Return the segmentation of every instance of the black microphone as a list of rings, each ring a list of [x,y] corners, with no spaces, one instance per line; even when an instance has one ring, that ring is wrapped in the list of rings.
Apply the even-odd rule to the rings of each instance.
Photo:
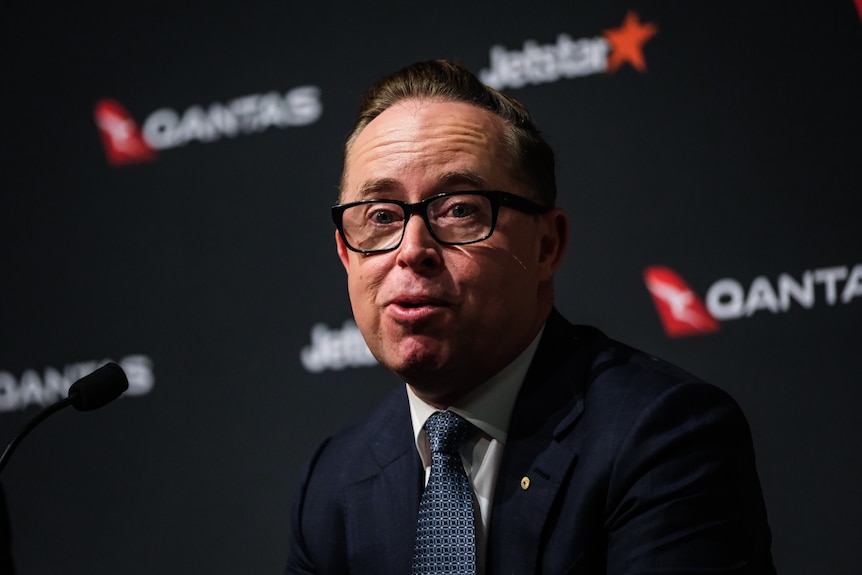
[[[24,437],[40,423],[56,412],[69,405],[73,405],[78,411],[87,411],[97,409],[115,399],[128,389],[128,379],[122,368],[115,363],[108,363],[75,382],[70,388],[67,397],[47,407],[38,414],[19,431],[0,456],[0,474],[10,457]]]
[[[115,363],[107,363],[107,364],[75,382],[69,389],[68,398],[72,400],[72,404],[78,411],[87,411],[97,409],[117,398],[129,388],[128,380],[122,368]]]

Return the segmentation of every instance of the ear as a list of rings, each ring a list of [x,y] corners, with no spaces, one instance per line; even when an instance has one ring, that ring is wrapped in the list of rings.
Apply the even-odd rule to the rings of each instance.
[[[349,271],[349,258],[350,250],[346,246],[340,234],[336,228],[335,232],[335,236],[337,253],[345,269],[345,271]]]
[[[542,221],[539,232],[538,274],[540,281],[549,281],[561,264],[568,240],[568,218],[565,212],[560,208],[556,208],[542,216]]]

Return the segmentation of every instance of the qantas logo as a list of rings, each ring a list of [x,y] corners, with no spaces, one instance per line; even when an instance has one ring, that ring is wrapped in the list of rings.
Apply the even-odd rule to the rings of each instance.
[[[836,266],[805,270],[798,278],[783,272],[774,281],[765,276],[758,276],[751,281],[747,289],[743,283],[736,279],[724,278],[713,283],[707,290],[705,300],[701,299],[675,271],[667,267],[655,266],[647,268],[643,275],[646,286],[651,295],[666,334],[672,338],[718,332],[720,322],[750,317],[758,312],[767,311],[774,314],[788,312],[794,307],[809,309],[822,302],[829,306],[848,304],[857,298],[862,298],[862,263],[854,266]]]
[[[101,100],[95,106],[94,117],[102,139],[108,161],[113,165],[123,165],[154,160],[157,151],[183,146],[193,141],[207,143],[236,136],[261,132],[271,127],[282,128],[307,125],[316,121],[323,114],[319,88],[312,86],[300,86],[283,93],[275,92],[243,96],[224,103],[216,102],[206,107],[197,105],[190,107],[181,113],[171,108],[161,108],[151,113],[140,127],[128,111],[118,101],[107,99]]]
[[[668,336],[677,337],[714,332],[719,329],[719,322],[709,313],[701,300],[682,278],[672,270],[668,268],[655,266],[644,271],[644,279]]]
[[[620,27],[604,30],[602,35],[574,40],[567,34],[558,35],[556,43],[540,45],[534,40],[525,40],[522,50],[507,50],[504,46],[496,45],[490,49],[490,67],[480,71],[479,76],[484,83],[498,89],[522,87],[531,84],[551,83],[562,79],[580,77],[602,73],[613,73],[623,65],[628,64],[643,74],[647,68],[643,52],[643,45],[659,31],[654,24],[641,22],[637,13],[629,11]]]
[[[113,100],[103,100],[97,103],[94,113],[96,123],[99,130],[109,163],[119,165],[149,161],[155,158],[155,150],[144,140],[137,124],[131,116],[121,104]]]
[[[68,364],[61,368],[46,367],[42,370],[27,369],[18,377],[8,371],[0,370],[0,412],[9,412],[23,410],[33,406],[45,407],[67,396],[70,386],[77,380],[107,363],[109,359],[86,361]],[[152,359],[144,355],[130,355],[124,357],[118,362],[127,375],[129,386],[123,397],[141,396],[150,393],[155,383],[155,379]]]

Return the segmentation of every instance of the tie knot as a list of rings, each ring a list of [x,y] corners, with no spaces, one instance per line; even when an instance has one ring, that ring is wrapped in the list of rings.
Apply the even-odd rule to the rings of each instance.
[[[429,417],[424,426],[429,440],[431,451],[435,453],[452,453],[456,452],[469,435],[473,428],[472,424],[456,414],[449,411],[435,413]]]

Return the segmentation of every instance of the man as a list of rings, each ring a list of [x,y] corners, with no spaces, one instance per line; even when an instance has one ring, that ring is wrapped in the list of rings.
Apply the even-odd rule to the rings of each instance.
[[[577,573],[773,573],[769,532],[748,427],[737,405],[721,391],[668,364],[609,339],[593,328],[568,324],[553,308],[553,276],[561,262],[567,238],[567,216],[555,205],[554,156],[521,104],[487,87],[462,67],[443,61],[418,63],[379,81],[364,97],[357,125],[347,141],[339,204],[334,209],[337,252],[347,272],[350,299],[357,324],[376,359],[404,382],[364,421],[324,442],[307,464],[295,503],[288,573]],[[441,488],[473,517],[456,536],[438,525],[451,521],[432,508]],[[452,421],[466,441],[451,448],[464,464],[453,464],[437,431],[441,420]],[[443,565],[452,549],[468,558],[454,566]]]

